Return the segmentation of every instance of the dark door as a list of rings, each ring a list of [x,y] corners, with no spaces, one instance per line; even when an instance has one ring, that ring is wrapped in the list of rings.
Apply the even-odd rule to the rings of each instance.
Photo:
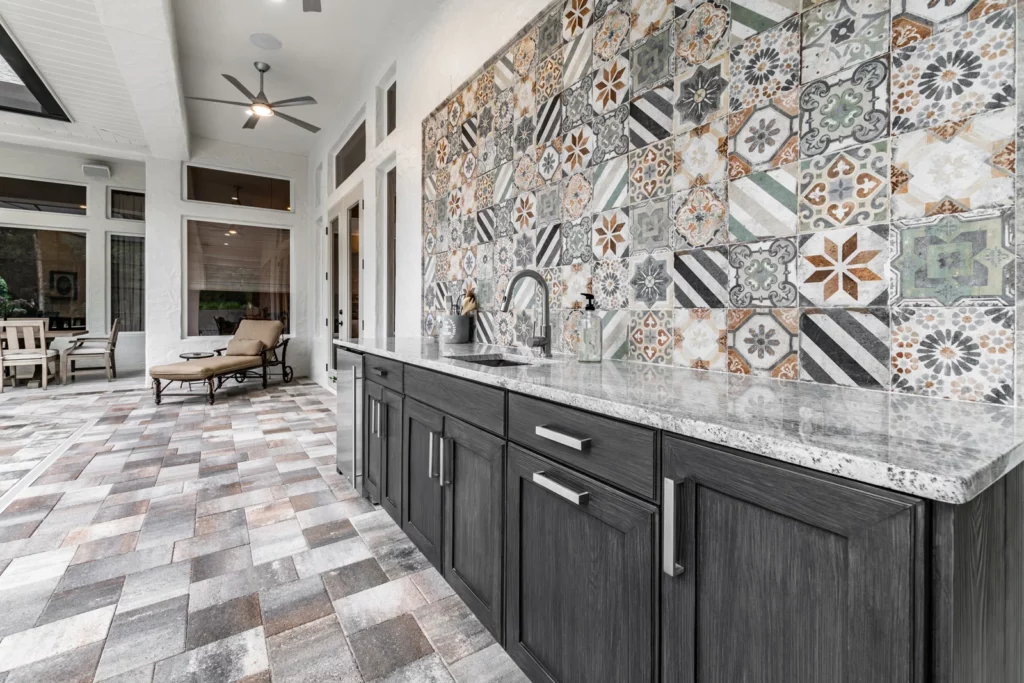
[[[380,480],[380,504],[397,523],[401,524],[402,490],[402,406],[403,396],[384,388],[380,411],[381,411],[380,421],[381,460],[382,470]]]
[[[506,648],[522,670],[536,683],[650,683],[655,669],[655,546],[656,510],[651,506],[511,445],[508,458],[507,505],[507,547]]]
[[[897,683],[913,681],[915,534],[922,533],[916,520],[923,507],[916,499],[881,491],[869,491],[834,480],[673,438],[666,438],[663,463],[662,636],[663,683],[801,683],[882,681]]]
[[[445,417],[445,443],[441,472],[444,489],[444,576],[486,627],[500,642],[502,606],[503,515],[504,465],[505,444],[504,440],[451,417]]]
[[[369,381],[364,381],[365,395],[364,405],[365,419],[364,430],[366,460],[364,470],[364,480],[367,497],[374,503],[380,503],[380,495],[381,477],[383,469],[382,454],[383,447],[379,433],[381,406],[384,390],[381,386]]]
[[[401,525],[406,534],[437,569],[441,569],[442,508],[442,491],[439,474],[441,441],[443,437],[444,414],[407,397],[404,404],[403,435],[403,464],[405,497]]]

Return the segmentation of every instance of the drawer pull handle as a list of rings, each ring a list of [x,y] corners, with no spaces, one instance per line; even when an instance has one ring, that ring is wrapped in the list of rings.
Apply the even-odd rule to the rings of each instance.
[[[379,400],[374,402],[375,408],[375,431],[377,436],[380,437],[381,436],[380,425],[380,404]]]
[[[376,433],[374,423],[375,420],[374,415],[375,400],[371,398],[369,401],[368,409],[369,411],[369,420],[370,436],[376,436]]]
[[[540,425],[535,427],[535,434],[540,437],[580,451],[588,450],[591,446],[591,439],[588,437],[578,437],[553,429],[546,425]]]
[[[372,367],[371,372],[381,378],[386,378],[388,374],[386,370],[376,367]]]
[[[534,483],[542,487],[568,501],[576,505],[584,505],[589,501],[590,493],[584,490],[576,490],[566,485],[556,481],[548,477],[544,471],[533,473],[532,479]]]
[[[676,562],[677,554],[676,545],[678,513],[676,494],[677,482],[669,478],[663,478],[663,572],[670,577],[676,577],[684,572],[684,566]]]
[[[434,448],[435,432],[429,430],[429,435],[428,439],[429,443],[428,454],[428,479],[434,477]]]

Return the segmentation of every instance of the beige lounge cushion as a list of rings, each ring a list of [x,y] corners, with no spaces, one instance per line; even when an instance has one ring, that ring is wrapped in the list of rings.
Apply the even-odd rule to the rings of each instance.
[[[225,356],[258,356],[264,347],[263,341],[257,340],[234,338],[228,342],[225,352]]]
[[[222,374],[258,367],[262,365],[261,357],[241,356],[219,356],[150,367],[150,376],[154,378],[179,381],[202,380]]]
[[[283,330],[283,324],[279,321],[255,320],[241,320],[232,339],[241,340],[258,340],[262,341],[265,349],[272,349],[278,344]]]

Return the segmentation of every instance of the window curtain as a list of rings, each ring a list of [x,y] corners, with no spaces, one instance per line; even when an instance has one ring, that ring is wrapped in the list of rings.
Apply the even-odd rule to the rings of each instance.
[[[111,322],[118,317],[121,322],[121,331],[145,331],[145,273],[144,269],[145,243],[144,237],[111,235]]]

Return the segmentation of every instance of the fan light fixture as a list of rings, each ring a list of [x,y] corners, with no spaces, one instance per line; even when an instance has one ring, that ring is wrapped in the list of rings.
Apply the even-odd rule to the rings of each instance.
[[[255,62],[254,66],[260,75],[260,88],[258,94],[254,94],[236,78],[228,74],[221,75],[247,98],[249,102],[238,102],[209,98],[195,97],[189,96],[188,99],[245,107],[248,117],[244,124],[242,129],[254,129],[261,118],[275,117],[298,126],[312,133],[318,133],[321,128],[276,110],[287,107],[318,104],[312,96],[300,96],[272,102],[264,93],[264,76],[270,70],[270,66],[263,62]]]
[[[270,107],[264,104],[260,103],[252,104],[252,111],[255,115],[263,117],[274,116],[274,111]]]

